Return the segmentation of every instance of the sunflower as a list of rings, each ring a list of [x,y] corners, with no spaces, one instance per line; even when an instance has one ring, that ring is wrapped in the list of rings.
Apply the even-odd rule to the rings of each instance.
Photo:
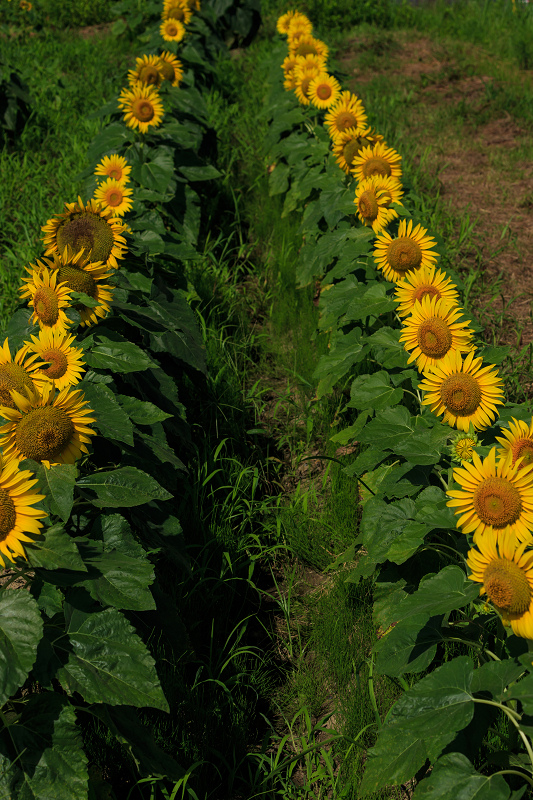
[[[467,558],[467,564],[471,573],[468,579],[481,583],[480,594],[486,594],[503,619],[506,624],[510,625],[515,635],[533,640],[533,551],[527,550],[528,542],[518,543],[512,535],[507,534],[503,535],[494,530],[488,530],[476,544],[478,549],[470,549]]]
[[[336,161],[346,174],[350,174],[355,159],[360,153],[365,146],[371,146],[382,138],[379,135],[374,133],[371,128],[360,128],[352,127],[341,133],[337,137],[332,143],[333,153],[336,157]]]
[[[342,134],[352,128],[361,129],[366,126],[367,116],[361,101],[349,91],[343,91],[338,101],[327,112],[324,120],[324,124],[327,128],[331,139],[335,142]]]
[[[294,71],[294,77],[295,87],[294,91],[300,103],[304,105],[310,105],[310,100],[308,95],[309,89],[309,85],[313,78],[320,74],[320,68],[312,65],[304,66],[297,65]]]
[[[290,40],[291,36],[291,32],[289,30],[289,53],[292,55],[302,55],[315,54],[322,57],[326,60],[327,59],[329,50],[325,43],[309,34],[301,34],[292,44]]]
[[[157,89],[153,86],[137,83],[129,89],[123,89],[118,99],[118,105],[120,109],[124,111],[124,120],[128,126],[134,129],[138,128],[141,133],[146,133],[151,126],[157,126],[162,122],[164,111],[163,104]]]
[[[288,21],[286,34],[290,40],[296,30],[300,30],[308,34],[312,34],[313,27],[311,22],[307,16],[301,12],[293,12],[292,16]]]
[[[452,457],[452,461],[462,464],[464,461],[471,462],[475,448],[479,445],[479,440],[472,425],[467,433],[458,432],[452,440],[450,444],[450,452]]]
[[[322,72],[310,82],[308,93],[311,103],[318,108],[324,109],[329,107],[336,102],[340,94],[341,88],[339,83],[336,78],[330,75],[326,72]]]
[[[129,174],[132,168],[124,157],[120,156],[117,153],[110,156],[104,156],[97,166],[96,166],[94,174],[97,176],[105,176],[109,178],[112,178],[124,185],[129,182]]]
[[[158,87],[164,79],[159,56],[153,55],[145,55],[136,58],[136,68],[128,71],[128,80],[130,84],[141,83]]]
[[[118,218],[114,217],[111,209],[102,209],[100,205],[91,198],[85,207],[80,196],[77,203],[65,203],[65,211],[48,220],[46,225],[42,227],[44,233],[43,242],[46,249],[44,255],[62,254],[67,247],[77,254],[82,248],[91,260],[104,262],[107,266],[118,267],[117,259],[123,259],[127,251],[126,240],[121,234],[125,231],[124,223]],[[146,91],[156,91],[151,87],[146,87]]]
[[[178,21],[185,26],[190,22],[192,16],[192,12],[187,5],[183,4],[175,5],[167,10],[164,8],[161,14],[161,19],[165,21],[167,20]]]
[[[48,328],[53,331],[65,330],[72,324],[65,313],[64,309],[70,306],[70,291],[64,282],[58,282],[58,275],[45,269],[41,270],[41,262],[37,261],[37,266],[30,270],[30,279],[24,279],[26,282],[24,286],[20,287],[19,291],[23,299],[28,298],[29,305],[33,307],[32,323],[40,325],[41,329]]]
[[[440,363],[449,352],[456,350],[465,353],[473,349],[472,340],[472,331],[469,327],[470,321],[459,321],[463,311],[454,303],[444,299],[424,297],[420,303],[414,308],[411,316],[404,320],[400,340],[407,351],[412,351],[408,359],[408,363],[415,361],[418,371],[429,370]]]
[[[301,16],[299,11],[288,11],[280,16],[277,20],[276,25],[277,32],[284,36],[288,34],[290,24],[293,19]]]
[[[36,354],[32,355],[27,342],[22,346],[12,359],[7,337],[0,349],[0,404],[5,406],[14,407],[10,392],[14,390],[22,392],[26,389],[35,390],[34,380],[36,373],[42,365],[39,361]]]
[[[183,77],[183,64],[176,56],[169,51],[164,51],[160,56],[160,65],[165,79],[171,81],[171,86],[178,87]]]
[[[31,336],[32,344],[28,344],[28,350],[33,353],[44,362],[35,374],[34,381],[39,387],[54,380],[56,389],[60,390],[76,384],[81,380],[84,369],[83,352],[80,348],[72,347],[75,337],[67,332],[62,331],[55,333],[48,330],[42,330],[38,336]]]
[[[509,424],[509,429],[501,429],[503,437],[495,437],[501,446],[497,453],[502,457],[506,457],[510,451],[512,454],[512,465],[516,464],[519,459],[521,466],[533,465],[533,418],[529,425],[524,421],[512,418]]]
[[[86,426],[96,421],[81,390],[73,390],[68,387],[57,393],[51,382],[42,386],[41,394],[35,392],[24,395],[15,391],[11,394],[16,408],[0,407],[0,414],[9,421],[0,428],[0,443],[5,458],[13,458],[19,461],[28,458],[40,462],[46,467],[62,463],[73,464],[82,454],[88,452],[86,445],[96,432]]]
[[[294,71],[297,64],[303,57],[289,56],[284,59],[281,66],[284,73],[284,87],[287,91],[294,90],[296,86],[294,75]]]
[[[357,212],[364,225],[371,226],[375,233],[379,233],[390,221],[398,216],[397,211],[389,207],[392,202],[400,203],[403,192],[401,183],[394,178],[376,175],[359,182],[356,191],[354,202],[357,206]]]
[[[397,313],[402,317],[409,315],[424,297],[428,297],[447,300],[453,303],[458,303],[459,295],[456,287],[444,271],[438,270],[433,266],[421,266],[416,270],[407,273],[404,279],[398,281],[396,286],[395,299],[398,303]]]
[[[310,29],[309,25],[300,21],[295,21],[289,28],[287,44],[288,44],[289,50],[295,50],[301,37],[309,37],[312,32],[312,28]]]
[[[162,22],[160,26],[160,33],[163,39],[170,42],[172,41],[179,42],[184,38],[186,31],[184,24],[180,21],[176,19],[167,19]]]
[[[433,266],[439,254],[431,250],[436,244],[435,240],[427,235],[427,230],[419,224],[413,228],[413,222],[402,220],[399,224],[397,235],[394,239],[389,233],[383,232],[378,235],[374,252],[374,258],[379,269],[383,271],[384,277],[390,281],[397,282],[405,278],[407,274],[420,268]]]
[[[118,216],[122,216],[132,208],[132,202],[129,198],[133,192],[132,188],[127,188],[120,182],[112,178],[109,178],[100,184],[95,191],[94,199],[100,203],[104,208],[112,210],[114,215]]]
[[[482,429],[491,425],[497,415],[497,406],[504,403],[501,386],[502,381],[493,365],[483,366],[482,358],[474,356],[474,351],[469,352],[463,361],[460,351],[452,349],[431,372],[424,373],[424,378],[419,385],[419,389],[427,393],[421,404],[430,406],[432,412],[438,416],[444,415],[443,422],[466,432],[472,423],[475,429]]]
[[[42,527],[41,519],[47,516],[46,512],[32,506],[45,499],[44,495],[35,492],[34,487],[37,482],[32,472],[18,469],[18,460],[9,460],[2,465],[0,477],[0,565],[6,566],[4,558],[14,561],[14,556],[26,557],[23,547],[21,543],[34,540],[25,534],[39,534]]]
[[[353,160],[352,169],[352,173],[356,179],[360,181],[365,179],[374,175],[391,176],[399,179],[402,173],[401,166],[401,156],[392,148],[387,147],[383,142],[378,142],[373,145],[363,147],[360,152]]]
[[[483,540],[488,531],[500,534],[508,534],[520,541],[533,541],[530,530],[533,524],[533,470],[531,466],[512,465],[511,453],[505,458],[496,459],[496,448],[494,446],[483,461],[475,451],[472,456],[472,463],[467,463],[453,471],[454,480],[459,484],[460,489],[450,489],[447,493],[450,498],[447,504],[459,518],[457,524],[465,534],[473,534],[476,543]]]

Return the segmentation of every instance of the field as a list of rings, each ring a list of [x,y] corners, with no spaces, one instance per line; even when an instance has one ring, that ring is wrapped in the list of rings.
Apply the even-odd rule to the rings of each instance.
[[[474,410],[443,423],[444,408],[424,405],[432,375],[399,338],[413,324],[394,299],[403,273],[387,272],[373,251],[382,235],[354,203],[357,181],[336,164],[323,110],[283,87],[287,38],[276,25],[289,8],[278,0],[190,1],[182,41],[161,38],[161,10],[184,2],[72,0],[68,16],[60,0],[4,1],[0,8],[0,124],[4,142],[0,162],[0,414],[0,554],[4,567],[0,576],[0,800],[229,800],[326,798],[512,800],[533,797],[533,569],[530,565],[533,522],[533,314],[533,9],[518,0],[468,0],[412,4],[404,0],[310,0],[298,5],[329,50],[327,72],[361,100],[367,119],[362,147],[383,140],[401,156],[401,193],[384,204],[391,236],[419,223],[434,240],[435,262],[456,289],[460,310],[428,300],[428,317],[449,320],[465,365],[474,346],[486,369]],[[124,157],[132,172],[119,190],[127,208],[113,229],[113,248],[103,265],[53,247],[68,223],[103,213],[87,205],[107,177],[94,169],[115,152]],[[164,52],[182,62],[176,85],[155,75],[164,115],[145,130],[126,125],[117,101],[142,56]],[[55,367],[38,296],[51,297],[50,273],[65,282],[58,315],[75,338],[81,373],[67,389],[38,377],[36,357]],[[492,482],[489,500],[476,528],[458,517],[472,482],[483,483],[484,469]],[[53,425],[23,431],[46,410]],[[61,416],[69,432],[60,442],[54,424]],[[501,456],[502,434],[514,456]]]

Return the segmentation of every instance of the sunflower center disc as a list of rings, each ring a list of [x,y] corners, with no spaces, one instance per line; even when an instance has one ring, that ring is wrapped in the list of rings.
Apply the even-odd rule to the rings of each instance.
[[[132,111],[135,117],[140,121],[145,122],[150,121],[154,117],[155,113],[154,107],[150,101],[144,98],[137,98],[132,105]]]
[[[15,408],[10,392],[15,390],[21,393],[26,386],[32,390],[36,387],[26,371],[21,366],[14,363],[8,363],[0,366],[0,405]]]
[[[178,31],[177,26],[171,23],[169,23],[166,28],[166,32],[169,36],[174,37],[172,36],[177,36]]]
[[[183,21],[185,15],[184,13],[184,9],[183,9],[179,7],[175,7],[171,9],[170,9],[168,13],[168,17],[171,18],[176,19],[180,21]]]
[[[107,204],[110,206],[115,207],[120,205],[123,199],[122,194],[116,190],[112,190],[107,197]]]
[[[122,171],[120,168],[116,167],[114,168],[113,168],[108,172],[108,176],[118,181],[121,180],[122,176]]]
[[[387,177],[391,175],[391,166],[385,159],[378,157],[373,157],[364,163],[363,168],[363,173],[365,177],[370,177],[374,175],[378,175]]]
[[[49,287],[44,286],[37,289],[33,298],[33,306],[36,314],[41,322],[47,326],[52,326],[57,322],[59,315],[59,305],[57,296],[54,290]]]
[[[336,126],[339,131],[343,132],[352,127],[357,127],[357,120],[355,116],[349,111],[346,110],[339,113],[336,118]]]
[[[16,511],[14,503],[9,493],[6,489],[0,488],[0,541],[4,541],[15,526],[16,520]]]
[[[59,268],[58,273],[58,282],[66,282],[68,288],[74,291],[84,293],[94,298],[97,292],[97,286],[93,277],[84,270],[73,265],[64,265]]]
[[[317,54],[316,48],[310,43],[303,42],[298,45],[296,52],[299,55],[305,56],[311,54]]]
[[[358,201],[358,208],[360,213],[364,220],[372,222],[377,218],[379,210],[376,196],[372,190],[366,190],[361,195]]]
[[[519,491],[513,484],[504,478],[496,477],[492,477],[484,479],[475,490],[473,498],[473,505],[480,519],[486,524],[498,528],[503,528],[515,522],[519,517],[522,510],[522,503]]]
[[[75,430],[72,421],[65,411],[57,407],[47,406],[32,410],[23,416],[16,429],[16,444],[23,456],[39,462],[43,460],[55,461],[68,444]]]
[[[533,440],[530,438],[523,438],[516,441],[512,446],[513,460],[513,464],[523,455],[523,459],[520,466],[523,467],[530,465],[533,461]]]
[[[462,373],[451,375],[444,379],[440,389],[441,400],[449,411],[458,417],[469,416],[475,412],[480,404],[482,395],[480,386],[472,376]]]
[[[106,220],[100,216],[91,212],[83,212],[69,219],[57,230],[57,241],[59,252],[62,254],[67,244],[75,254],[83,249],[86,256],[90,256],[92,261],[101,261],[106,262],[112,252],[114,241],[113,230]]]
[[[317,87],[316,93],[318,97],[322,100],[327,100],[331,97],[332,93],[332,87],[327,84],[322,84]]]
[[[436,317],[433,317],[424,321],[418,328],[417,337],[418,344],[421,350],[424,354],[433,358],[442,358],[449,350],[452,344],[452,336],[448,326],[444,320]]]
[[[359,154],[362,146],[359,139],[355,138],[356,139],[352,139],[345,144],[343,148],[343,155],[346,162],[348,166],[351,166],[355,157]]]
[[[41,369],[41,372],[49,378],[53,380],[58,379],[64,376],[68,367],[68,361],[66,355],[58,348],[52,348],[41,353],[41,359],[45,362],[51,362],[50,366],[45,369]]]
[[[175,80],[175,71],[173,66],[167,62],[161,59],[160,64],[160,68],[163,75],[166,80]]]
[[[147,65],[142,67],[139,73],[139,80],[144,83],[151,85],[158,85],[160,81],[160,74],[156,67],[152,65]]]
[[[300,88],[303,94],[306,98],[308,97],[309,85],[311,81],[313,76],[309,75],[303,78],[300,83]]]
[[[413,302],[421,302],[423,298],[427,296],[431,298],[436,297],[440,299],[441,295],[437,288],[431,284],[424,284],[417,287],[417,288],[412,297]]]
[[[422,251],[419,245],[412,239],[408,237],[399,237],[391,242],[388,246],[387,251],[387,258],[392,268],[398,272],[403,273],[417,269],[420,265],[422,261]]]
[[[523,571],[515,562],[504,559],[497,559],[489,563],[484,572],[483,581],[487,594],[493,603],[499,608],[511,614],[522,614],[528,610],[531,599],[531,588],[526,575]]]

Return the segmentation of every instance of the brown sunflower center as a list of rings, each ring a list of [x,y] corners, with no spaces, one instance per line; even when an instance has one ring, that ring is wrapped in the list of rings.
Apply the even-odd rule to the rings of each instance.
[[[97,214],[90,212],[83,212],[69,218],[57,231],[57,242],[59,251],[61,255],[68,245],[74,253],[78,253],[82,248],[86,256],[90,256],[93,261],[101,261],[106,262],[111,254],[114,243],[113,230],[106,220]]]
[[[169,21],[166,26],[166,31],[167,35],[172,36],[177,36],[178,32],[178,28],[177,25],[170,21]]]
[[[345,110],[336,115],[335,124],[337,128],[341,133],[352,127],[357,127],[357,119],[349,110]]]
[[[23,416],[16,429],[16,445],[24,457],[40,462],[44,460],[55,461],[66,447],[70,441],[75,429],[71,419],[65,411],[52,405],[32,410]]]
[[[144,83],[151,85],[159,85],[161,78],[160,72],[158,70],[154,65],[145,65],[140,69],[139,74],[139,80]]]
[[[522,511],[522,503],[519,491],[509,480],[499,477],[490,477],[483,480],[474,491],[473,500],[474,509],[481,520],[486,524],[498,528],[503,528],[517,521]]]
[[[108,205],[112,207],[116,207],[120,205],[123,200],[123,196],[121,192],[117,189],[113,189],[106,195],[106,201]]]
[[[33,304],[34,310],[37,316],[42,323],[47,326],[52,326],[57,322],[59,315],[59,305],[58,298],[55,291],[51,288],[46,286],[42,286],[37,289],[33,298]]]
[[[305,97],[308,97],[309,87],[309,85],[314,76],[312,75],[308,75],[304,77],[303,77],[300,82],[300,89],[302,93]]]
[[[463,373],[456,373],[445,378],[442,383],[440,389],[441,400],[448,410],[453,414],[459,417],[471,416],[476,411],[480,404],[482,396],[480,387],[477,381],[471,375]]]
[[[94,298],[97,293],[97,285],[94,279],[89,273],[82,269],[73,265],[63,265],[58,270],[58,282],[66,282],[67,286],[70,290],[86,294]]]
[[[23,367],[14,363],[10,362],[0,366],[0,405],[6,406],[10,408],[16,408],[10,393],[13,389],[21,393],[26,386],[32,390],[35,388],[32,380]]]
[[[417,339],[419,347],[424,354],[433,358],[442,358],[449,350],[452,344],[452,336],[449,328],[445,321],[437,317],[432,317],[422,322],[417,331]]]
[[[160,67],[162,74],[163,72],[164,79],[172,81],[175,80],[175,72],[174,68],[171,64],[166,61],[162,59],[160,62]]]
[[[359,152],[361,147],[357,138],[349,140],[344,146],[343,149],[343,156],[348,166],[352,165],[354,159]]]
[[[305,56],[311,54],[318,54],[316,47],[312,43],[304,42],[300,42],[295,52],[299,55]]]
[[[120,167],[112,167],[108,172],[108,176],[118,181],[121,180],[122,176],[122,171]]]
[[[391,175],[391,166],[385,159],[376,156],[368,159],[363,165],[362,169],[364,177],[370,177],[374,175],[378,175],[387,177]]]
[[[50,348],[42,353],[41,356],[42,361],[46,362],[50,362],[50,367],[43,369],[40,371],[49,378],[53,380],[58,379],[64,376],[68,368],[68,362],[67,357],[63,351],[59,348]]]
[[[358,208],[362,218],[366,221],[372,222],[378,217],[379,207],[375,193],[370,189],[363,192],[359,198],[358,203]]]
[[[435,297],[440,298],[441,296],[440,292],[434,285],[430,284],[423,284],[418,286],[413,294],[412,299],[414,303],[421,302],[423,298],[427,296],[431,298]]]
[[[331,98],[333,91],[331,86],[327,83],[323,83],[318,86],[316,90],[316,93],[319,99],[325,101]]]
[[[168,12],[168,19],[176,19],[180,21],[183,21],[185,17],[185,10],[181,7],[173,7]]]
[[[399,237],[388,244],[387,253],[387,258],[391,267],[398,272],[403,273],[417,269],[420,265],[422,261],[422,251],[418,243],[408,237]]]
[[[521,457],[523,457],[521,464],[522,468],[533,463],[533,439],[529,438],[522,438],[515,441],[511,447],[513,457],[512,465]]]
[[[147,122],[153,119],[155,115],[155,109],[151,102],[146,98],[136,98],[132,104],[132,113],[140,122]]]
[[[489,563],[484,572],[483,581],[487,594],[494,605],[510,614],[522,614],[528,610],[532,596],[530,584],[524,571],[513,561],[505,559],[496,559]]]
[[[16,511],[14,503],[8,491],[4,488],[0,488],[0,541],[4,541],[15,526],[16,520]]]

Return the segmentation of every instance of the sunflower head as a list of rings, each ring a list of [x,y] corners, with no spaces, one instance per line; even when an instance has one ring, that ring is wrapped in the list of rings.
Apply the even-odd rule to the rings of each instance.
[[[334,77],[325,72],[322,72],[310,81],[309,90],[309,96],[311,103],[317,107],[322,109],[330,107],[337,99],[340,93],[341,89],[340,85]]]
[[[407,221],[403,220],[399,224],[397,237],[393,238],[389,233],[383,232],[378,235],[374,252],[374,257],[378,266],[383,272],[386,279],[397,282],[404,279],[421,268],[433,266],[438,256],[431,248],[437,243],[427,235],[427,231],[419,224],[414,228],[412,220]],[[435,297],[438,293],[430,291],[425,293]],[[396,179],[375,179],[373,180],[385,180],[392,181]],[[415,280],[410,276],[409,280]]]
[[[352,173],[357,180],[363,180],[377,174],[378,176],[399,178],[401,175],[401,158],[397,152],[391,148],[387,147],[382,141],[378,141],[372,145],[364,146],[359,153],[353,160],[353,168]]]
[[[124,120],[129,127],[138,129],[141,133],[145,133],[149,131],[150,127],[157,126],[162,122],[164,111],[162,102],[156,87],[140,83],[132,84],[131,89],[123,89],[118,100],[118,107],[124,111]]]
[[[529,609],[532,597],[531,587],[525,572],[513,561],[507,559],[499,558],[491,561],[487,566],[484,572],[484,587],[489,598],[496,607],[510,615],[521,615]]]
[[[94,174],[97,176],[104,176],[107,178],[111,178],[123,184],[123,185],[129,182],[129,174],[132,168],[128,164],[127,160],[123,157],[116,154],[109,156],[104,156],[97,166],[96,166]]]
[[[160,58],[155,55],[144,55],[136,60],[136,68],[128,71],[128,78],[129,82],[134,84],[138,82],[158,87],[164,79],[163,72],[161,66]]]
[[[122,216],[132,208],[132,201],[129,199],[133,193],[133,189],[125,187],[123,183],[112,178],[109,178],[100,184],[95,191],[94,199],[101,204],[103,208],[111,210],[115,216]]]
[[[513,465],[519,463],[523,466],[529,466],[533,464],[533,419],[529,424],[525,421],[512,418],[509,424],[509,429],[502,429],[503,437],[496,437],[500,445],[499,454],[502,457],[507,457],[510,452]]]
[[[479,440],[472,425],[468,432],[459,432],[452,439],[450,446],[450,453],[453,461],[460,464],[472,461],[475,449],[479,444]]]
[[[165,80],[171,81],[172,86],[178,87],[183,77],[183,65],[181,61],[169,51],[164,51],[159,57],[161,70]]]
[[[160,34],[165,41],[171,41],[180,42],[184,37],[186,32],[185,25],[179,19],[165,19],[160,26]]]

